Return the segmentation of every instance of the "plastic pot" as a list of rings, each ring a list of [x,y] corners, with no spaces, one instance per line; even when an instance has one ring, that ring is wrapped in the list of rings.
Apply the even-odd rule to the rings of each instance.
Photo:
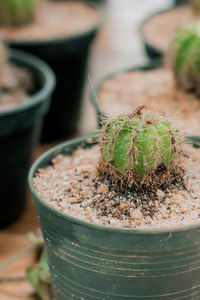
[[[43,62],[37,58],[24,52],[15,50],[16,51],[11,51],[10,60],[13,63],[17,65],[22,66],[30,71],[34,77],[35,87],[35,91],[26,104],[17,107],[9,110],[0,111],[0,194],[0,228],[4,227],[17,218],[24,208],[26,195],[27,184],[27,180],[26,180],[31,158],[33,147],[38,142],[42,122],[45,114],[46,114],[50,103],[50,98],[55,85],[55,78],[50,68]]]
[[[72,133],[76,130],[78,121],[80,116],[81,102],[87,71],[87,65],[90,47],[93,40],[97,32],[99,24],[97,24],[87,31],[82,32],[79,34],[62,38],[56,38],[53,40],[41,41],[37,40],[33,41],[19,41],[9,40],[7,41],[12,48],[17,48],[33,54],[41,58],[52,68],[56,75],[57,81],[57,85],[52,97],[50,109],[45,118],[42,136],[42,141],[47,142],[66,137],[67,135]]]
[[[35,206],[39,216],[41,228],[45,242],[52,281],[55,300],[77,299],[94,300],[114,300],[131,299],[174,300],[184,299],[200,300],[200,287],[199,283],[200,273],[199,252],[200,254],[200,223],[187,226],[172,227],[171,229],[155,230],[148,229],[146,230],[118,228],[110,226],[96,225],[86,222],[65,214],[55,209],[40,199],[32,184],[33,177],[39,168],[49,165],[52,158],[59,153],[66,154],[71,154],[78,146],[91,147],[83,138],[59,145],[42,155],[33,165],[29,173],[29,186],[32,192]]]

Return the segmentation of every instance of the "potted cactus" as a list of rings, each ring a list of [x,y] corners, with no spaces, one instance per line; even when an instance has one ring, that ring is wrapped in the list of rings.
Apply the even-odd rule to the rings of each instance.
[[[178,84],[182,89],[195,91],[199,97],[200,91],[200,70],[199,65],[200,61],[200,57],[199,53],[200,49],[200,37],[199,37],[197,28],[194,24],[187,28],[180,28],[177,34],[172,43],[171,48],[171,55],[172,63],[176,80]]]
[[[145,186],[160,185],[160,180],[162,180],[162,172],[157,179],[156,172],[157,168],[161,165],[167,170],[169,177],[171,172],[177,164],[177,161],[180,154],[180,137],[177,130],[172,129],[170,123],[163,117],[156,118],[152,113],[146,113],[143,117],[141,112],[144,107],[142,106],[132,113],[134,114],[120,116],[103,128],[101,142],[102,157],[98,169],[100,176],[107,176],[114,184],[122,186],[131,186],[140,187],[144,184]]]
[[[31,53],[43,59],[55,72],[57,79],[57,86],[53,95],[50,109],[45,119],[42,137],[43,141],[49,141],[65,137],[76,130],[80,113],[82,93],[84,88],[85,78],[90,47],[99,27],[99,18],[97,10],[93,7],[81,1],[22,0],[2,0],[0,6],[0,34],[12,48],[17,48]]]
[[[142,103],[158,106],[164,111],[176,116],[177,126],[181,126],[184,135],[200,137],[200,104],[199,97],[200,93],[199,88],[200,72],[199,68],[200,58],[199,54],[200,48],[200,40],[198,32],[198,22],[185,26],[178,29],[177,34],[171,42],[169,53],[170,60],[163,66],[160,60],[151,63],[147,65],[131,68],[108,75],[98,82],[95,89],[91,93],[91,101],[96,110],[99,123],[101,125],[102,118],[116,116],[119,111],[126,112],[138,105]]]
[[[114,119],[108,121],[102,129],[101,136],[99,143],[89,141],[83,138],[59,145],[41,156],[33,165],[29,174],[29,185],[33,195],[35,206],[39,215],[41,227],[45,243],[55,299],[64,300],[69,298],[86,299],[164,299],[198,299],[200,295],[198,285],[200,272],[197,266],[199,249],[200,224],[198,217],[198,200],[192,200],[193,204],[191,209],[190,198],[194,199],[199,189],[197,181],[193,190],[189,185],[193,179],[198,181],[199,167],[199,152],[188,145],[184,146],[182,137],[178,130],[169,122],[165,116],[157,114],[142,107],[138,107],[131,115],[121,115]],[[179,206],[179,213],[175,212],[175,198]],[[184,206],[185,212],[181,210]]]
[[[41,126],[44,116],[47,112],[50,102],[50,98],[55,85],[55,80],[54,75],[49,67],[42,61],[33,56],[21,51],[14,50],[9,53],[1,45],[0,50],[0,105],[0,198],[0,228],[4,227],[12,222],[20,215],[24,208],[25,204],[27,186],[26,179],[28,169],[31,161],[33,150],[39,139]]]

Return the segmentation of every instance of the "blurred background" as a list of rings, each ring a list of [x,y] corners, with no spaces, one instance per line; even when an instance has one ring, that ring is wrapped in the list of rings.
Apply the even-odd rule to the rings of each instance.
[[[108,0],[103,3],[101,8],[102,14],[101,27],[92,46],[89,62],[89,68],[87,76],[89,80],[86,85],[81,113],[81,116],[76,134],[69,137],[82,135],[94,131],[97,127],[96,113],[89,100],[89,95],[94,88],[96,82],[109,73],[132,66],[142,65],[148,62],[148,59],[143,48],[141,37],[138,30],[141,23],[146,17],[155,12],[173,6],[174,0]],[[24,279],[25,269],[35,258],[35,253],[31,251],[31,247],[27,237],[27,232],[36,232],[39,226],[35,210],[32,203],[30,193],[28,193],[28,200],[25,210],[18,220],[5,229],[0,231],[0,300],[30,300],[38,299],[34,292],[33,287]],[[49,143],[38,146],[35,156],[36,157],[56,143]]]

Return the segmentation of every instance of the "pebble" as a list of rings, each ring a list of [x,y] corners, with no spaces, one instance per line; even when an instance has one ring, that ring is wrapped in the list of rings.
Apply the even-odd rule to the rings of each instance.
[[[159,197],[162,201],[164,199],[166,195],[162,190],[158,189],[157,192],[158,199]]]
[[[119,207],[120,210],[123,210],[131,206],[130,205],[130,204],[122,202],[120,202]]]
[[[133,220],[137,220],[141,221],[143,219],[143,215],[140,209],[139,208],[135,209],[131,208],[130,211],[130,218]]]
[[[108,193],[109,189],[108,185],[107,185],[103,184],[105,185],[100,185],[97,190],[98,194],[99,193],[105,194]]]
[[[79,203],[83,200],[79,197],[77,198],[75,197],[71,197],[73,198],[69,198],[68,201],[69,204],[74,204]]]

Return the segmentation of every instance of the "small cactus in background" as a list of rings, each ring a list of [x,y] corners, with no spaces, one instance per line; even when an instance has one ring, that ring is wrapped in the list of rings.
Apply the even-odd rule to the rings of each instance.
[[[176,36],[172,42],[170,52],[173,67],[176,80],[178,84],[182,89],[187,90],[192,90],[200,96],[200,39],[197,28],[198,24],[194,24],[186,28],[180,28]]]
[[[11,26],[16,26],[31,22],[33,20],[36,6],[38,0],[0,0],[0,25]]]
[[[152,185],[158,186],[166,181],[170,181],[171,175],[178,163],[181,151],[180,150],[180,146],[181,138],[177,130],[172,128],[172,126],[165,117],[156,115],[150,112],[144,111],[144,107],[138,107],[135,112],[129,115],[122,115],[107,123],[103,129],[100,141],[101,151],[101,158],[98,165],[98,172],[100,176],[107,177],[113,184],[130,187],[135,186],[139,187],[143,185]]]

